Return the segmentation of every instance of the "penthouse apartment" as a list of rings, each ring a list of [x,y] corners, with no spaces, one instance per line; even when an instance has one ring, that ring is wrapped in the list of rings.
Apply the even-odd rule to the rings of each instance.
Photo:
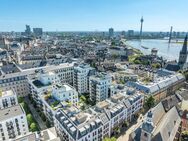
[[[20,105],[16,105],[11,107],[3,109],[0,110],[0,140],[8,140],[13,139],[19,136],[25,135],[29,132],[28,127],[27,121],[25,113],[23,109]]]
[[[1,91],[0,94],[0,109],[2,109],[13,106],[13,105],[17,105],[18,103],[17,97],[16,93],[12,90],[9,90],[5,91]]]
[[[109,97],[110,97],[109,93],[109,89],[111,84],[112,79],[111,76],[105,73],[99,73],[95,75],[90,77],[89,80],[89,85],[90,97],[91,101],[94,101],[96,103],[104,100],[108,98]]]
[[[133,87],[142,92],[148,95],[153,95],[156,100],[158,101],[164,98],[169,95],[174,93],[178,88],[182,87],[185,81],[185,79],[183,75],[178,73],[173,72],[162,69],[161,69],[154,72],[148,72],[148,74],[151,79],[152,80],[144,80],[142,81],[138,80],[137,82],[133,82],[131,81],[127,82],[127,85],[131,87]]]

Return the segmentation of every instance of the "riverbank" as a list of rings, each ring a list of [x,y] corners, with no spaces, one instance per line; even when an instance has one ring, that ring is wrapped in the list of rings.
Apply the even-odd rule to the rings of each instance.
[[[158,56],[162,57],[167,60],[178,60],[179,56],[179,53],[182,47],[182,44],[178,43],[174,43],[168,44],[168,40],[151,39],[145,39],[141,41],[139,40],[127,40],[125,44],[129,47],[133,48],[137,50],[138,50],[145,55],[151,54],[151,50],[152,48],[156,48],[158,51]],[[146,49],[140,46],[143,46],[149,48],[147,49]]]

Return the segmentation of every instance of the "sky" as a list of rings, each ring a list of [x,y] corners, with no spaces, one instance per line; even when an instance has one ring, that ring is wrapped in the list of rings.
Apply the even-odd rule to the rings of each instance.
[[[143,31],[169,31],[171,26],[173,26],[173,29],[177,31],[188,31],[188,0],[0,0],[0,31],[25,31],[25,25],[28,24],[32,27],[42,27],[44,31],[108,31],[108,28],[113,27],[115,31],[120,31],[124,30],[126,31],[131,29],[137,31],[140,29],[140,18],[144,16]]]

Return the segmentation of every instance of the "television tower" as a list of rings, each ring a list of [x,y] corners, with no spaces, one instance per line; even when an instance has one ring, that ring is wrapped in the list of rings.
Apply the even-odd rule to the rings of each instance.
[[[140,40],[142,37],[142,32],[143,24],[144,20],[142,15],[140,22],[141,22],[140,33]]]

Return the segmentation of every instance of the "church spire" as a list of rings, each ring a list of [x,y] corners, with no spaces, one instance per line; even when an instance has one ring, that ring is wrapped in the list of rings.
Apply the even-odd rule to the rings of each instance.
[[[187,33],[186,36],[184,40],[184,43],[182,48],[181,53],[187,54]]]
[[[187,59],[187,34],[184,40],[184,42],[181,52],[180,50],[179,62],[178,63],[180,66],[181,67],[186,63]]]

